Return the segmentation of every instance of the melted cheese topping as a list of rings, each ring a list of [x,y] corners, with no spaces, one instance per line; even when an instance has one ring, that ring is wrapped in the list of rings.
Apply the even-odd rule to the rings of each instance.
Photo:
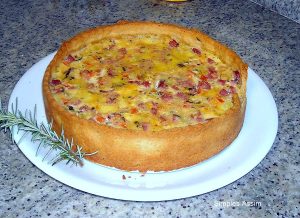
[[[50,83],[50,89],[57,102],[71,112],[82,118],[93,120],[101,125],[107,125],[118,128],[138,129],[155,131],[198,124],[219,116],[223,114],[233,106],[233,95],[239,91],[240,83],[240,73],[224,64],[220,59],[209,52],[202,50],[201,43],[191,45],[167,35],[149,35],[124,35],[113,38],[104,38],[66,56],[53,73]]]

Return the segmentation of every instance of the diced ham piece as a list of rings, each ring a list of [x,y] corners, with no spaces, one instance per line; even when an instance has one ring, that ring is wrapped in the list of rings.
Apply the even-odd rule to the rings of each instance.
[[[148,81],[144,81],[143,80],[142,85],[147,88],[151,86],[149,85],[152,84]]]
[[[134,83],[138,85],[141,85],[141,81],[137,80],[129,80],[128,82],[130,83]]]
[[[163,122],[167,121],[167,118],[164,116],[162,115],[159,117],[161,122]]]
[[[159,110],[155,107],[152,107],[150,110],[150,111],[153,115],[157,115],[158,111]]]
[[[116,75],[115,71],[113,69],[109,68],[107,72],[108,76],[112,77]]]
[[[210,86],[209,82],[205,81],[201,81],[198,83],[198,87],[199,89],[203,89],[207,90],[211,89],[211,84]]]
[[[60,85],[61,83],[61,81],[56,79],[52,79],[54,80],[51,80],[51,85],[56,86],[56,85]]]
[[[218,82],[219,84],[224,85],[225,85],[226,81],[226,80],[219,79]]]
[[[208,78],[211,79],[216,79],[218,77],[216,69],[212,66],[211,65],[208,69],[209,73],[207,75]]]
[[[68,55],[63,62],[65,65],[68,65],[74,61],[75,61],[75,58],[73,56],[69,55]]]
[[[173,96],[169,93],[165,92],[167,93],[163,93],[161,96],[162,100],[167,101],[169,101],[173,99]]]
[[[173,114],[172,117],[172,121],[175,122],[180,120],[180,116],[176,114]]]
[[[209,58],[208,57],[207,62],[210,64],[214,64],[215,62],[213,59]]]
[[[175,90],[179,90],[179,88],[175,85],[174,85],[171,87]]]
[[[95,84],[91,83],[88,83],[87,88],[90,90],[95,88],[96,87]]]
[[[239,71],[235,71],[233,72],[234,76],[233,81],[238,84],[240,83],[240,80],[241,76]]]
[[[149,123],[144,122],[142,123],[141,124],[141,125],[144,131],[147,131],[149,128]]]
[[[189,88],[189,93],[190,95],[194,95],[198,93],[199,93],[199,88],[197,86],[193,86],[195,87]]]
[[[54,93],[60,93],[64,92],[64,87],[56,87],[51,91]]]
[[[142,109],[145,109],[145,105],[142,101],[140,104],[139,102],[137,106]]]
[[[176,95],[177,97],[185,101],[186,99],[187,101],[188,97],[185,93],[181,92],[178,92]]]
[[[108,50],[112,50],[115,46],[115,44],[112,44],[107,47]]]
[[[69,106],[76,106],[80,104],[81,102],[81,100],[77,99],[71,99],[67,100],[63,103],[66,104]]]
[[[181,85],[185,88],[193,88],[194,86],[194,84],[192,80],[190,78],[189,80],[185,80],[180,82],[180,86]]]
[[[118,93],[111,92],[108,97],[106,101],[106,103],[111,104],[115,103],[119,95]]]
[[[171,47],[175,48],[179,46],[179,43],[174,39],[169,42],[170,47]]]
[[[231,86],[230,87],[230,92],[231,94],[235,94],[236,92],[236,91],[235,87]]]
[[[198,114],[193,114],[191,115],[192,119],[196,120],[198,122],[203,122],[204,120],[200,112],[196,113]]]
[[[201,55],[201,51],[200,50],[196,48],[192,48],[192,51],[196,54]]]
[[[186,102],[183,104],[183,108],[191,108],[192,104],[188,102]]]
[[[63,85],[65,89],[71,90],[69,89],[75,89],[76,87],[76,86],[71,84],[65,83]]]
[[[107,117],[107,121],[112,123],[112,124],[122,127],[124,127],[125,129],[126,125],[126,121],[124,117],[119,113],[111,113],[113,114],[109,114]]]
[[[159,89],[163,89],[167,88],[168,85],[166,84],[165,80],[159,80],[156,85],[156,88]]]
[[[79,112],[85,112],[91,109],[86,105],[84,105],[79,108]]]
[[[220,90],[219,94],[222,96],[227,96],[231,93],[230,92],[224,89]]]
[[[123,56],[127,54],[127,52],[126,48],[121,48],[118,50],[121,55]]]

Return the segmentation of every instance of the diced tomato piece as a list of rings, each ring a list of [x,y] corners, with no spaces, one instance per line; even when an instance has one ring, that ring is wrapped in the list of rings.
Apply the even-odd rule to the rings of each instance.
[[[88,70],[84,70],[80,72],[80,74],[84,79],[88,80],[95,75],[95,73]]]
[[[135,108],[131,108],[130,112],[132,113],[130,114],[134,114],[138,112],[138,109],[134,107]]]
[[[100,115],[96,115],[94,118],[97,122],[102,123],[106,122],[105,121],[105,118],[104,117]]]
[[[192,51],[196,54],[201,55],[201,51],[200,50],[196,48],[192,48]]]
[[[61,83],[61,81],[56,79],[52,79],[54,80],[51,80],[51,85],[55,85],[54,86],[62,84]]]
[[[208,79],[205,75],[201,75],[200,78],[202,80],[206,81]]]
[[[68,55],[63,62],[65,65],[68,65],[74,61],[75,61],[75,58],[73,56],[69,55]]]
[[[121,122],[117,124],[117,125],[121,127],[126,128],[127,126],[126,122]]]
[[[224,99],[220,98],[217,98],[218,101],[222,103],[224,103]]]
[[[170,47],[174,47],[175,48],[179,46],[179,43],[174,39],[172,39],[169,43]]]
[[[227,91],[228,90],[223,89],[221,90],[220,90],[219,94],[222,96],[227,96],[231,93]]]

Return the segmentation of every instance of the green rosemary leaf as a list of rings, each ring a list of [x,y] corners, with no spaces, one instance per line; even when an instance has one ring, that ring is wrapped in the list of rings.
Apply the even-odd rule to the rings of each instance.
[[[18,141],[17,144],[20,144],[25,137],[30,133],[28,132],[24,132],[21,137]]]
[[[0,101],[0,130],[2,129],[5,131],[10,128],[11,138],[15,128],[17,128],[17,133],[21,133],[19,132],[22,131],[22,135],[17,143],[20,143],[27,135],[31,134],[31,142],[39,142],[36,153],[37,156],[41,146],[42,146],[48,149],[46,154],[44,155],[43,160],[45,160],[53,151],[57,151],[55,155],[50,161],[53,165],[62,161],[66,161],[66,164],[72,163],[73,164],[83,166],[83,158],[94,154],[98,152],[88,153],[82,152],[82,147],[73,143],[73,139],[69,140],[65,138],[63,127],[60,136],[53,130],[52,131],[53,121],[46,125],[45,123],[38,124],[37,119],[37,108],[35,105],[33,112],[27,110],[23,113],[18,110],[18,103],[17,99],[15,105],[12,104],[11,108],[11,112],[5,111],[2,107],[1,98]]]

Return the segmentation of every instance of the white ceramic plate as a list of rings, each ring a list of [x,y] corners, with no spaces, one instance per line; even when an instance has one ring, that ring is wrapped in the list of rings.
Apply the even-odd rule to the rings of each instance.
[[[117,199],[140,201],[156,201],[177,199],[202,194],[222,187],[233,182],[246,174],[254,168],[266,155],[270,149],[276,136],[278,123],[278,116],[275,102],[269,90],[262,80],[249,68],[249,73],[247,95],[247,104],[245,120],[243,127],[239,135],[234,142],[219,154],[201,163],[194,166],[169,172],[159,172],[157,173],[149,172],[144,175],[137,172],[128,172],[95,164],[88,161],[84,161],[84,167],[65,165],[63,162],[53,166],[46,161],[42,161],[45,150],[42,149],[36,156],[37,144],[30,141],[30,136],[26,137],[18,143],[19,148],[31,162],[44,172],[55,179],[65,184],[80,190],[101,196]],[[41,89],[41,84],[45,69],[54,56],[54,52],[40,61],[27,71],[17,84],[10,98],[9,105],[14,104],[18,97],[18,109],[23,112],[27,109],[32,110],[37,105],[37,118],[39,122],[47,123],[45,114]],[[13,136],[16,142],[20,139],[21,134],[14,131]],[[124,181],[123,174],[126,178]]]

